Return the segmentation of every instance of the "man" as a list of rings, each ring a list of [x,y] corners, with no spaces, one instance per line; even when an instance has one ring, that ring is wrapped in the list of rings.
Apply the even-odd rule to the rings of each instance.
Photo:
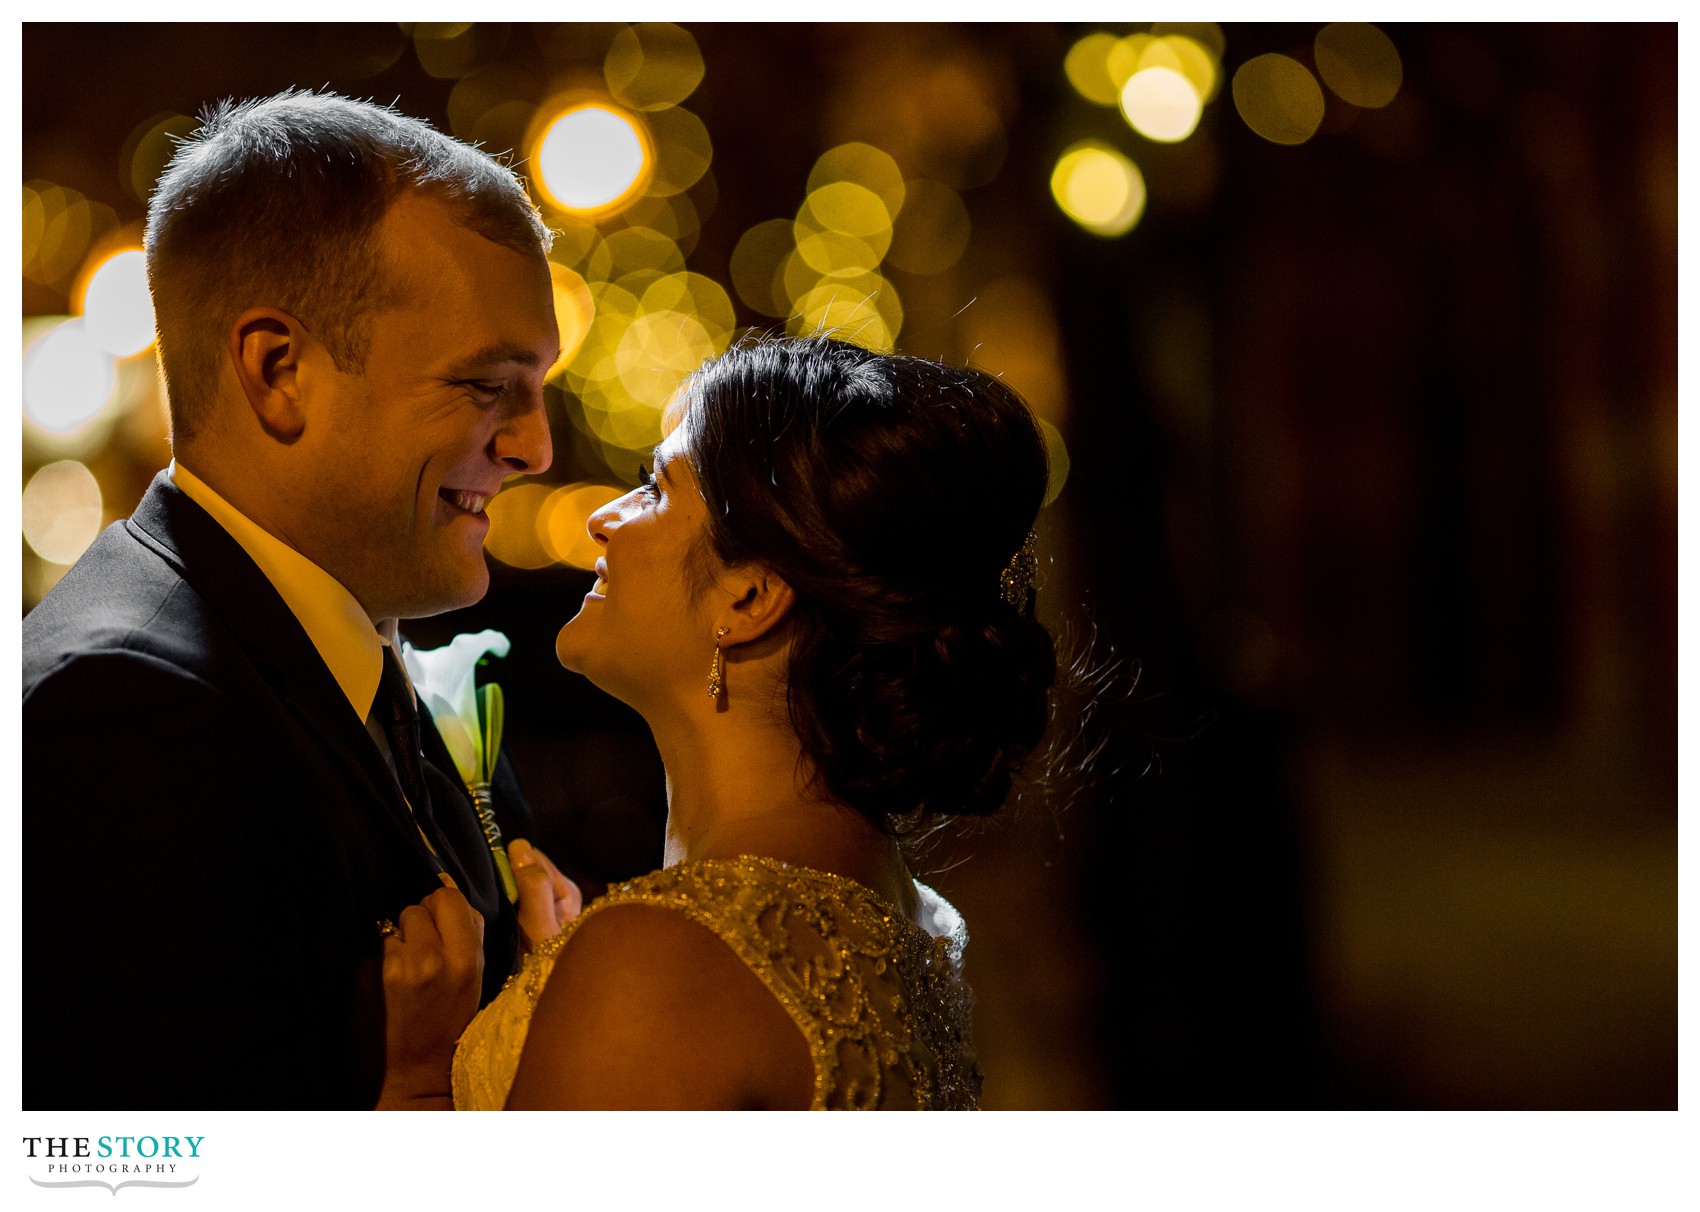
[[[559,349],[546,259],[550,236],[515,177],[485,155],[393,111],[331,95],[296,92],[214,109],[164,173],[150,204],[145,242],[175,453],[128,521],[109,527],[24,623],[24,1104],[29,1107],[373,1107],[385,1090],[386,1050],[381,955],[405,909],[452,883],[484,918],[484,1001],[514,965],[517,926],[471,806],[428,717],[421,716],[393,651],[396,622],[473,604],[487,589],[485,506],[510,475],[544,471],[552,458],[542,382]],[[505,767],[497,776],[498,819],[509,839],[526,831],[528,814]],[[478,926],[445,892],[429,908],[444,931]]]

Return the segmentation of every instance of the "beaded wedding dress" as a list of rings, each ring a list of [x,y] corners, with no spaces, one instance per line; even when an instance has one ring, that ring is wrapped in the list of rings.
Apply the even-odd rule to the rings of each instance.
[[[970,1043],[971,992],[960,977],[966,931],[960,915],[938,894],[917,882],[924,926],[918,926],[865,886],[843,877],[762,857],[746,856],[732,860],[704,860],[678,865],[613,887],[557,936],[536,947],[497,997],[473,1020],[459,1042],[452,1068],[456,1110],[499,1110],[507,1100],[534,1010],[557,956],[583,921],[615,905],[635,903],[670,908],[711,930],[742,960],[783,1005],[808,1044],[814,1067],[813,1108],[971,1109],[977,1106],[981,1077]]]

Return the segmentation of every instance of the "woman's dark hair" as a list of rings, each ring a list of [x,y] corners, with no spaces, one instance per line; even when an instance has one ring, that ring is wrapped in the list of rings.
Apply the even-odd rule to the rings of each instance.
[[[1056,665],[1052,636],[1031,616],[1031,599],[1013,606],[1000,591],[1000,576],[1023,546],[1045,497],[1048,473],[1043,437],[1029,409],[1011,388],[983,372],[911,357],[879,354],[832,338],[764,339],[732,349],[694,374],[680,402],[687,451],[708,506],[707,545],[723,563],[758,560],[778,572],[794,590],[788,686],[790,717],[826,793],[891,832],[931,815],[988,815],[1006,799],[1014,773],[1045,732]]]

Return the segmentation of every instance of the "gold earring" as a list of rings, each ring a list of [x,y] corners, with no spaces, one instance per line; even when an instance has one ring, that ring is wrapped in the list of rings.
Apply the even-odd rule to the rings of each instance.
[[[719,627],[716,633],[716,643],[709,676],[708,689],[709,697],[718,700],[723,692],[722,676],[723,672],[723,663],[721,647],[718,641],[724,638],[730,632],[728,627]]]

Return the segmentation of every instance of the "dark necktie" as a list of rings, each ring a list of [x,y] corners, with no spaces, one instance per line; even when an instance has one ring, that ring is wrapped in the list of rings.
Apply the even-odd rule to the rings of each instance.
[[[439,874],[446,872],[443,848],[434,826],[424,770],[418,708],[398,652],[385,644],[383,669],[374,706],[374,716],[383,730],[389,745],[392,764],[417,830]]]
[[[425,784],[418,712],[413,692],[407,680],[398,653],[387,644],[384,649],[384,663],[378,695],[379,719],[389,743],[394,768],[404,793],[416,815],[429,812],[429,802]]]

